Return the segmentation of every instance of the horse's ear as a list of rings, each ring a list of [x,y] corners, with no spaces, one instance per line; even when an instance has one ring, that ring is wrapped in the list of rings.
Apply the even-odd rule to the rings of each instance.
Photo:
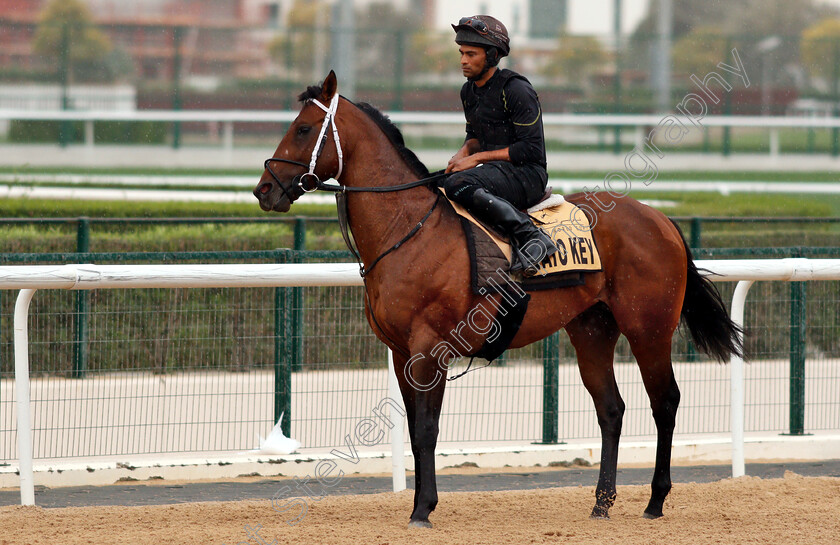
[[[331,101],[337,90],[337,79],[334,71],[332,69],[322,84],[322,95],[325,102]]]

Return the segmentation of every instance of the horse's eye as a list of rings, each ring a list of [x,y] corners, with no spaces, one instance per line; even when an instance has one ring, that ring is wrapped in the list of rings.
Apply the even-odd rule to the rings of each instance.
[[[310,132],[311,130],[311,126],[305,125],[301,125],[297,130],[297,135],[300,136],[304,136]]]

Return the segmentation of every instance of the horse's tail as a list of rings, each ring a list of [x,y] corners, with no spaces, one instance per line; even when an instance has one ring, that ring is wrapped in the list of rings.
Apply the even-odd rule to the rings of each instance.
[[[743,328],[731,320],[725,305],[718,291],[711,281],[701,275],[694,263],[691,251],[679,226],[671,219],[682,239],[687,258],[687,284],[681,314],[694,342],[701,351],[722,362],[728,361],[731,355],[743,356]]]

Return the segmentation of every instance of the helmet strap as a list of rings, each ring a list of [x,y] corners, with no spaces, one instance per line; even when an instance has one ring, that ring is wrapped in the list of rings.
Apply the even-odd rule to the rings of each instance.
[[[499,51],[496,47],[489,47],[485,48],[486,58],[486,65],[492,67],[497,66],[500,60],[500,56]]]

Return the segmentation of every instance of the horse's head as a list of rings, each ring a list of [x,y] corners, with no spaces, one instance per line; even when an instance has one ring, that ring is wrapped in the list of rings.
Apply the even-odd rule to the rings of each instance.
[[[266,211],[287,212],[293,202],[307,191],[315,189],[319,181],[340,176],[342,162],[340,146],[336,135],[335,116],[339,98],[335,73],[331,71],[320,88],[311,87],[299,97],[304,103],[301,112],[292,123],[271,158],[265,162],[265,169],[254,191],[261,208]],[[335,143],[329,146],[327,140],[331,140]]]

